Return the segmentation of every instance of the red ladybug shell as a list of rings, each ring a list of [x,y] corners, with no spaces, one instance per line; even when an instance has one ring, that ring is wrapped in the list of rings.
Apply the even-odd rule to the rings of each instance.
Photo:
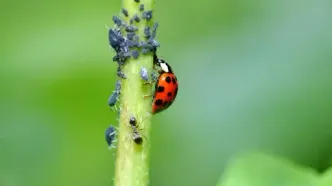
[[[152,108],[152,113],[155,114],[164,110],[168,108],[172,104],[176,97],[178,90],[178,84],[177,79],[174,73],[170,72],[163,72],[159,77],[157,82],[155,86],[155,90]]]

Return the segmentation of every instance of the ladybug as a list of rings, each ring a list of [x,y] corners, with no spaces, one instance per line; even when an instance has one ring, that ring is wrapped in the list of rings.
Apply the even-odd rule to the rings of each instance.
[[[168,108],[174,101],[177,95],[178,89],[178,81],[169,64],[164,61],[165,60],[158,58],[155,54],[154,59],[154,65],[156,65],[160,67],[159,74],[160,74],[157,80],[155,87],[155,91],[153,97],[152,109],[152,113],[155,114],[160,112]]]

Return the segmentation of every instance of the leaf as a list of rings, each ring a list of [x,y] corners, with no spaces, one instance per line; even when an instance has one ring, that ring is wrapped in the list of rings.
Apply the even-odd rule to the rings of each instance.
[[[259,153],[253,153],[239,156],[230,161],[217,186],[317,186],[319,182],[319,178],[317,173],[312,169],[297,165],[290,161],[286,159],[270,155]]]

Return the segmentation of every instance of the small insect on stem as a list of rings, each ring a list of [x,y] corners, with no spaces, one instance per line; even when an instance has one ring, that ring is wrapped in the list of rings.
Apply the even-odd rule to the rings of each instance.
[[[119,66],[118,66],[117,73],[118,77],[123,78],[121,79],[126,79],[126,75],[121,71],[121,67]]]
[[[115,128],[111,125],[106,129],[105,134],[105,139],[107,143],[109,148],[115,148],[114,142],[116,141],[116,133]]]
[[[144,4],[141,4],[139,9],[140,11],[144,11]]]
[[[133,131],[132,136],[134,142],[138,145],[142,144],[143,143],[143,139],[139,132],[138,133],[138,128],[136,118],[133,116],[131,116],[129,122],[130,126],[131,126]]]
[[[121,91],[121,83],[118,79],[116,82],[116,87],[115,89],[109,98],[108,103],[109,106],[112,107],[114,106],[119,98],[120,93],[121,95],[120,89]]]
[[[148,26],[147,25],[144,29],[144,33],[146,37],[150,37],[151,33],[150,32],[150,27]]]
[[[123,36],[122,37],[119,30],[117,30],[109,29],[109,35],[108,33],[109,43],[114,50],[117,51],[118,51],[120,46],[125,40]]]
[[[119,27],[121,27],[123,24],[122,20],[118,17],[117,16],[113,16],[113,20],[115,24]]]
[[[140,72],[141,77],[144,81],[148,81],[149,79],[149,75],[147,69],[143,67],[141,67]]]
[[[145,20],[150,21],[152,18],[152,10],[148,10],[150,11],[144,11],[142,17],[143,15],[143,19],[147,19]]]
[[[128,15],[128,10],[123,8],[122,7],[122,12],[127,18],[129,14]]]
[[[134,59],[137,59],[139,55],[139,52],[136,50],[132,50],[131,55]]]
[[[125,31],[128,32],[134,32],[138,30],[138,28],[134,26],[130,25],[128,25],[127,27],[126,25]]]

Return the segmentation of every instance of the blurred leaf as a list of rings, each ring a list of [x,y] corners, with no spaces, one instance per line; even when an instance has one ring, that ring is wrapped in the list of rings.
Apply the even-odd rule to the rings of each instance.
[[[330,186],[332,183],[332,168],[331,168],[328,170],[322,175],[319,186]]]
[[[219,186],[317,186],[319,180],[315,171],[311,169],[295,164],[288,160],[278,157],[263,154],[259,153],[254,153],[238,157],[232,160],[226,168],[226,172],[224,172],[218,185]]]

